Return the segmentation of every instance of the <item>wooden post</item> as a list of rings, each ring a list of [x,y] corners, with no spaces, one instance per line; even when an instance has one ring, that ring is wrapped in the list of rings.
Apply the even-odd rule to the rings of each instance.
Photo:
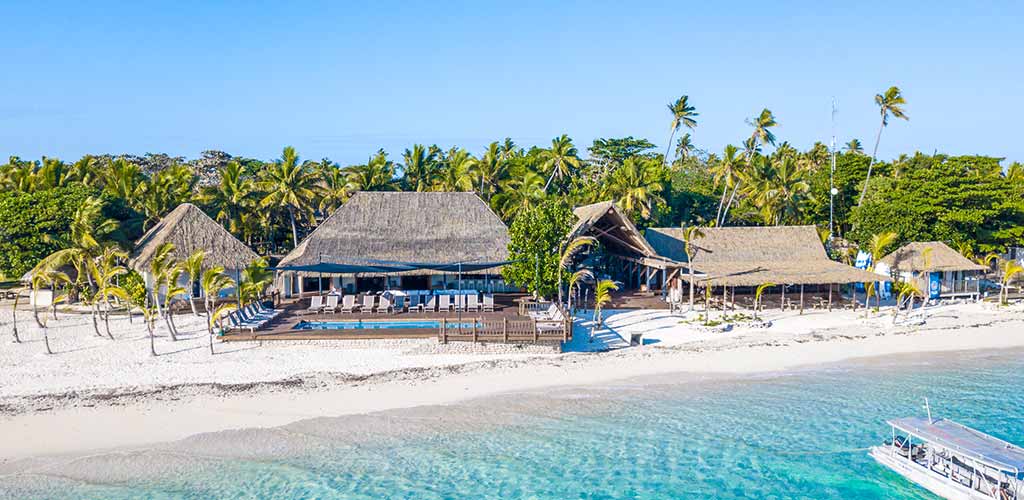
[[[829,283],[828,300],[828,311],[830,312],[832,311],[833,289],[833,284]]]
[[[800,286],[800,314],[802,315],[804,312],[804,286],[802,283]]]
[[[732,287],[731,298],[730,309],[734,311],[736,310],[735,287],[736,288],[735,286]]]
[[[446,319],[442,318],[441,321],[441,332],[442,342],[443,344],[447,344]]]
[[[727,293],[728,295],[728,287],[723,285],[723,294],[722,296],[723,302],[722,306],[723,314],[722,316],[724,321],[726,317],[728,308],[727,306],[728,298]]]
[[[856,293],[856,283],[852,283],[851,286],[851,294],[853,305],[853,310],[856,311],[858,303],[857,304]]]
[[[508,321],[507,317],[503,317],[502,319],[503,323],[502,328],[503,336],[503,340],[506,344],[509,340],[508,335]]]
[[[781,288],[781,302],[780,304],[781,310],[785,311],[786,307],[785,301],[785,297],[786,285],[782,283]]]
[[[478,336],[476,320],[474,320],[473,328],[472,329],[473,341],[475,344],[478,340]]]
[[[533,328],[533,337],[534,343],[538,342],[539,340],[539,330],[537,327],[535,319],[531,324],[532,324]]]

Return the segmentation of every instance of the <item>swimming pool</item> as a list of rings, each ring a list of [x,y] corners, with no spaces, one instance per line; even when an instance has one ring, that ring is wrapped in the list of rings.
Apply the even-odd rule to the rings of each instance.
[[[360,320],[344,321],[303,321],[294,326],[294,330],[351,330],[374,329],[440,329],[440,320],[386,320],[380,321],[374,320],[364,321]],[[474,322],[463,322],[460,327],[472,329]],[[457,328],[461,325],[448,323],[449,328]]]

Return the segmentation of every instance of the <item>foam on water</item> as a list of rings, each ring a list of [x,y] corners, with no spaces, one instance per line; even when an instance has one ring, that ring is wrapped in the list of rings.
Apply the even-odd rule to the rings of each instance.
[[[441,407],[427,407],[350,417],[312,419],[273,429],[255,429],[206,434],[150,449],[20,463],[21,472],[0,476],[0,498],[200,499],[209,498],[682,498],[935,498],[872,462],[863,449],[887,437],[886,417],[920,414],[923,397],[929,397],[936,412],[1011,441],[1024,443],[1024,396],[1016,389],[1024,385],[1024,351],[1005,353],[981,352],[895,357],[752,376],[717,378],[677,375],[626,381],[617,384],[513,394]]]

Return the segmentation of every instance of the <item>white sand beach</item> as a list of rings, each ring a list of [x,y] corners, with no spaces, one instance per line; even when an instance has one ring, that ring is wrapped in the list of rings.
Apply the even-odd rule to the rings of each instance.
[[[726,332],[703,328],[660,310],[608,311],[607,328],[598,332],[594,342],[588,342],[588,322],[579,322],[568,353],[475,352],[465,347],[440,348],[435,340],[217,343],[215,356],[209,354],[203,319],[184,314],[176,319],[183,336],[173,343],[160,327],[156,358],[150,357],[147,334],[138,319],[131,325],[125,317],[111,319],[114,341],[94,335],[89,315],[62,314],[48,324],[53,356],[45,353],[40,330],[27,312],[18,312],[23,343],[0,342],[0,460],[149,444],[173,440],[199,433],[239,428],[274,426],[316,416],[335,416],[450,402],[487,395],[565,385],[594,384],[631,377],[682,372],[734,376],[854,358],[925,352],[1024,347],[1024,307],[997,308],[989,303],[962,303],[928,307],[913,320],[893,325],[887,307],[865,319],[863,311],[767,311],[763,316],[773,323],[768,329],[740,325]],[[633,333],[644,333],[645,346],[627,348],[624,339]],[[0,314],[0,331],[9,336],[11,312],[6,306]]]

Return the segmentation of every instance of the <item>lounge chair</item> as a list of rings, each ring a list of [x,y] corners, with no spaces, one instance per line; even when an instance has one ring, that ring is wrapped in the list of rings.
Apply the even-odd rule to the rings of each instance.
[[[477,295],[478,294],[474,293],[466,296],[467,302],[465,308],[469,312],[470,310],[479,312],[480,308],[479,300]]]
[[[451,311],[452,309],[451,296],[446,294],[438,295],[438,311],[443,312]]]
[[[345,295],[342,299],[342,305],[340,311],[343,313],[352,313],[360,308],[355,302],[355,295]]]
[[[264,306],[263,302],[258,301],[255,303],[257,312],[272,319],[279,315],[284,311],[278,309],[268,308]]]
[[[310,306],[306,310],[306,312],[320,313],[324,308],[324,296],[316,295],[311,298]]]
[[[394,308],[388,298],[384,296],[381,296],[378,304],[376,307],[375,312],[380,313],[386,313],[390,311],[394,311]]]
[[[419,294],[414,294],[409,296],[408,304],[407,305],[407,309],[409,312],[413,312],[413,310],[422,310],[421,297]]]
[[[338,310],[340,297],[337,295],[329,295],[326,300],[326,304],[325,304],[323,309],[325,313],[329,311],[335,314]]]
[[[484,312],[494,312],[494,296],[486,293],[483,297],[483,301],[482,308]]]
[[[374,309],[375,300],[375,296],[371,294],[368,294],[363,296],[363,303],[361,307],[361,311],[366,312],[372,312]]]
[[[558,309],[553,302],[545,311],[531,311],[528,313],[530,317],[536,320],[549,320],[553,318]]]
[[[455,311],[460,311],[465,310],[465,304],[466,296],[462,294],[458,294],[453,297],[455,298],[454,303],[454,307]]]
[[[433,312],[437,310],[437,296],[433,295],[428,295],[425,305],[421,306],[421,311],[425,311]]]

